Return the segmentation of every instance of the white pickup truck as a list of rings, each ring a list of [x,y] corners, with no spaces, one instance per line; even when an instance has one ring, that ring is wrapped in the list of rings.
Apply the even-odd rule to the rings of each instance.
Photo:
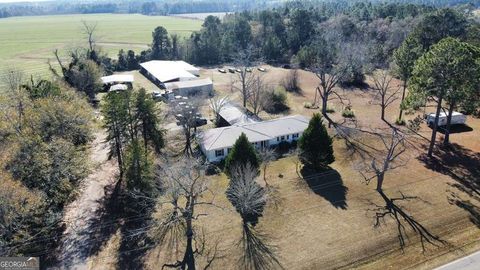
[[[466,122],[466,116],[461,113],[457,112],[453,112],[452,114],[451,125],[465,124]],[[447,125],[447,120],[448,114],[441,112],[439,116],[438,126],[443,126]],[[431,127],[434,125],[435,117],[435,113],[431,113],[427,115],[426,120],[427,124]]]

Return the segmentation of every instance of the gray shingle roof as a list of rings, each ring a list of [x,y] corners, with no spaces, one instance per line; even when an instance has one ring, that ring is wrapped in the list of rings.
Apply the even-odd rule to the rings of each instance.
[[[289,134],[301,133],[308,127],[309,119],[306,117],[299,115],[294,115],[266,121],[250,123],[226,127],[207,130],[199,134],[200,142],[207,151],[227,148],[231,147],[242,133],[245,134],[250,142],[259,142],[274,139],[277,137]]]

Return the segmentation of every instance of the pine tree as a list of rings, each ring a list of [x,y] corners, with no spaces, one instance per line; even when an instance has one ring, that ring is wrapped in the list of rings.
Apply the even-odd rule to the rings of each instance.
[[[154,186],[153,182],[154,178],[154,166],[152,157],[148,150],[144,149],[141,142],[135,140],[127,147],[125,157],[125,166],[126,186],[127,190],[145,195],[150,195],[154,190]]]
[[[260,159],[251,143],[248,140],[247,136],[243,132],[236,141],[226,159],[225,160],[225,173],[230,174],[232,169],[236,166],[245,166],[249,163],[254,170],[258,171],[260,164]]]
[[[107,136],[106,141],[110,144],[109,158],[116,157],[117,159],[120,175],[120,179],[122,179],[124,171],[123,170],[123,156],[125,145],[128,142],[127,137],[128,121],[129,117],[128,112],[128,104],[127,100],[129,97],[125,94],[128,92],[111,92],[106,95],[104,103],[102,107],[102,114],[104,118],[104,127],[107,132]]]
[[[302,163],[311,167],[317,170],[325,168],[335,161],[334,153],[332,143],[332,138],[328,134],[327,130],[323,122],[322,116],[319,114],[314,114],[309,123],[309,125],[299,140],[299,144],[300,152],[299,157]]]
[[[155,101],[150,97],[146,93],[145,89],[141,88],[136,96],[136,101],[135,105],[136,109],[136,113],[135,117],[138,122],[138,128],[141,133],[143,137],[145,151],[149,143],[155,148],[155,152],[159,153],[164,146],[164,132],[159,128],[159,124],[160,120],[157,111],[155,107]]]

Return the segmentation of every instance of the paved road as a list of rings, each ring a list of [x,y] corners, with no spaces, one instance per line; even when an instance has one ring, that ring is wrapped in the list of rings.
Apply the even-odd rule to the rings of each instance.
[[[480,269],[480,251],[470,255],[457,260],[440,267],[435,269],[436,270],[476,270]]]

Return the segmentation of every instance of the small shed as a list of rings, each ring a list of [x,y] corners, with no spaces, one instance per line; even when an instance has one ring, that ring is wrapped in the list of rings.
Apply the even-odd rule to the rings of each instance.
[[[108,91],[110,92],[115,91],[123,91],[128,90],[128,86],[124,84],[115,84],[110,87]]]
[[[113,74],[113,75],[101,77],[101,80],[103,84],[103,87],[104,91],[114,91],[132,89],[132,85],[134,81],[134,76],[130,74]]]
[[[235,105],[231,103],[226,103],[223,107],[219,113],[220,117],[220,122],[219,126],[227,126],[244,124],[251,123],[259,122],[262,120],[255,116],[245,109]]]

